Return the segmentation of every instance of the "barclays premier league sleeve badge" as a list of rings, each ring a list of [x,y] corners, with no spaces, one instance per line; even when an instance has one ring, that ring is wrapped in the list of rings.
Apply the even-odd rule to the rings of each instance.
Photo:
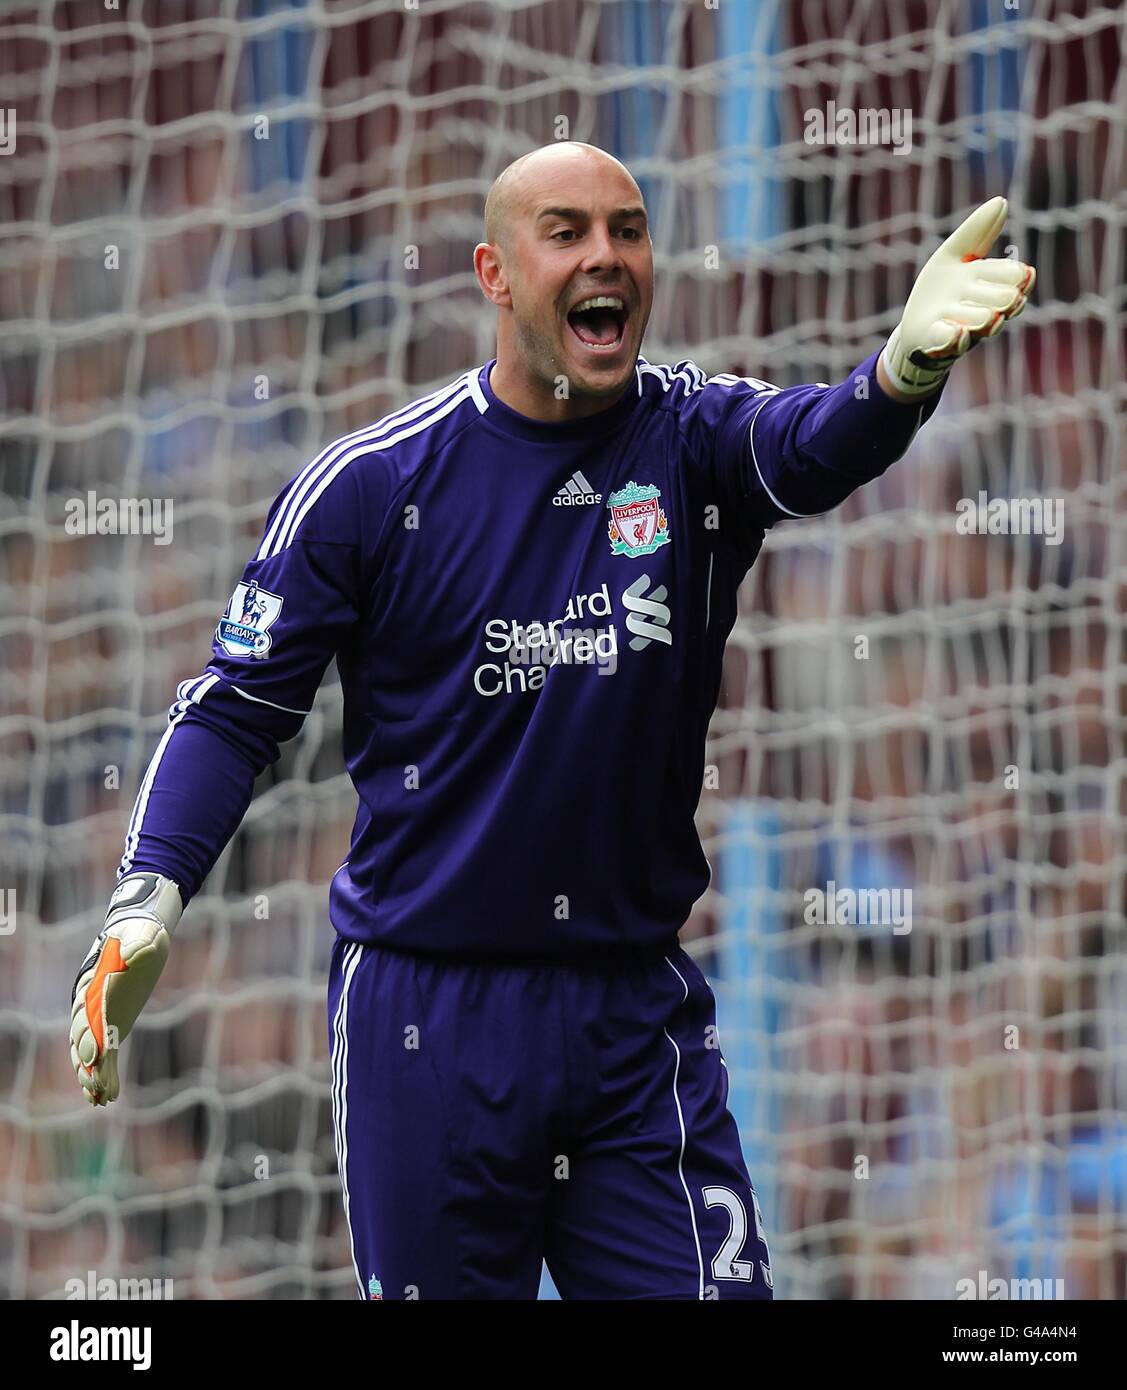
[[[270,627],[280,614],[283,603],[282,597],[260,589],[255,581],[237,584],[225,615],[220,621],[216,630],[216,640],[233,657],[266,657],[271,645]]]

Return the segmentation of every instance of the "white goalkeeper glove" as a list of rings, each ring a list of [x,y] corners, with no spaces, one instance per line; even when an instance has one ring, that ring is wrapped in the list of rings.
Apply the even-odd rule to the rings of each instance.
[[[184,909],[176,882],[153,873],[137,873],[122,879],[111,898],[105,923],[80,969],[72,991],[71,1060],[90,1103],[104,1106],[119,1095],[117,1054],[159,978],[169,954],[172,933]]]
[[[1016,317],[1024,307],[1035,280],[1034,267],[1006,258],[983,259],[1002,229],[1007,215],[1007,200],[999,195],[983,204],[962,223],[933,254],[918,275],[900,321],[882,353],[883,366],[892,384],[906,395],[922,395],[935,389],[958,359],[980,340],[997,335],[1007,320]]]

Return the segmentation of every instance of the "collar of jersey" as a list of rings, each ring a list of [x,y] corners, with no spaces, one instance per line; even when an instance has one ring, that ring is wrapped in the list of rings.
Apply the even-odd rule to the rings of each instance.
[[[634,384],[628,385],[621,399],[606,410],[576,421],[548,422],[533,419],[515,411],[496,396],[489,384],[489,374],[497,359],[492,359],[480,370],[478,381],[488,407],[482,417],[504,433],[539,442],[559,442],[601,437],[618,428],[633,414],[640,397],[640,375],[636,366]]]

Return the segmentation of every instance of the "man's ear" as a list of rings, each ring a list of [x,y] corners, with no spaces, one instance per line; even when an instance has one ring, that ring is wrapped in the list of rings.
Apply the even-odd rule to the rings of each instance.
[[[512,307],[512,300],[500,248],[493,243],[481,242],[475,248],[473,258],[474,269],[480,287],[484,296],[497,307]]]

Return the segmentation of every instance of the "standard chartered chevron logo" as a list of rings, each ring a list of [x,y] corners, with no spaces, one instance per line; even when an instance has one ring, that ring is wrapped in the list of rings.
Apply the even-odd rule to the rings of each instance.
[[[643,597],[650,584],[649,575],[643,574],[621,593],[623,605],[628,610],[625,625],[630,632],[636,634],[629,643],[631,649],[639,651],[647,647],[652,640],[672,646],[672,637],[669,627],[671,615],[669,607],[663,601],[667,596],[667,588],[663,585],[658,586],[649,597]]]
[[[558,490],[552,500],[554,506],[569,506],[596,505],[602,502],[602,494],[596,493],[582,472],[577,469],[563,487]]]

